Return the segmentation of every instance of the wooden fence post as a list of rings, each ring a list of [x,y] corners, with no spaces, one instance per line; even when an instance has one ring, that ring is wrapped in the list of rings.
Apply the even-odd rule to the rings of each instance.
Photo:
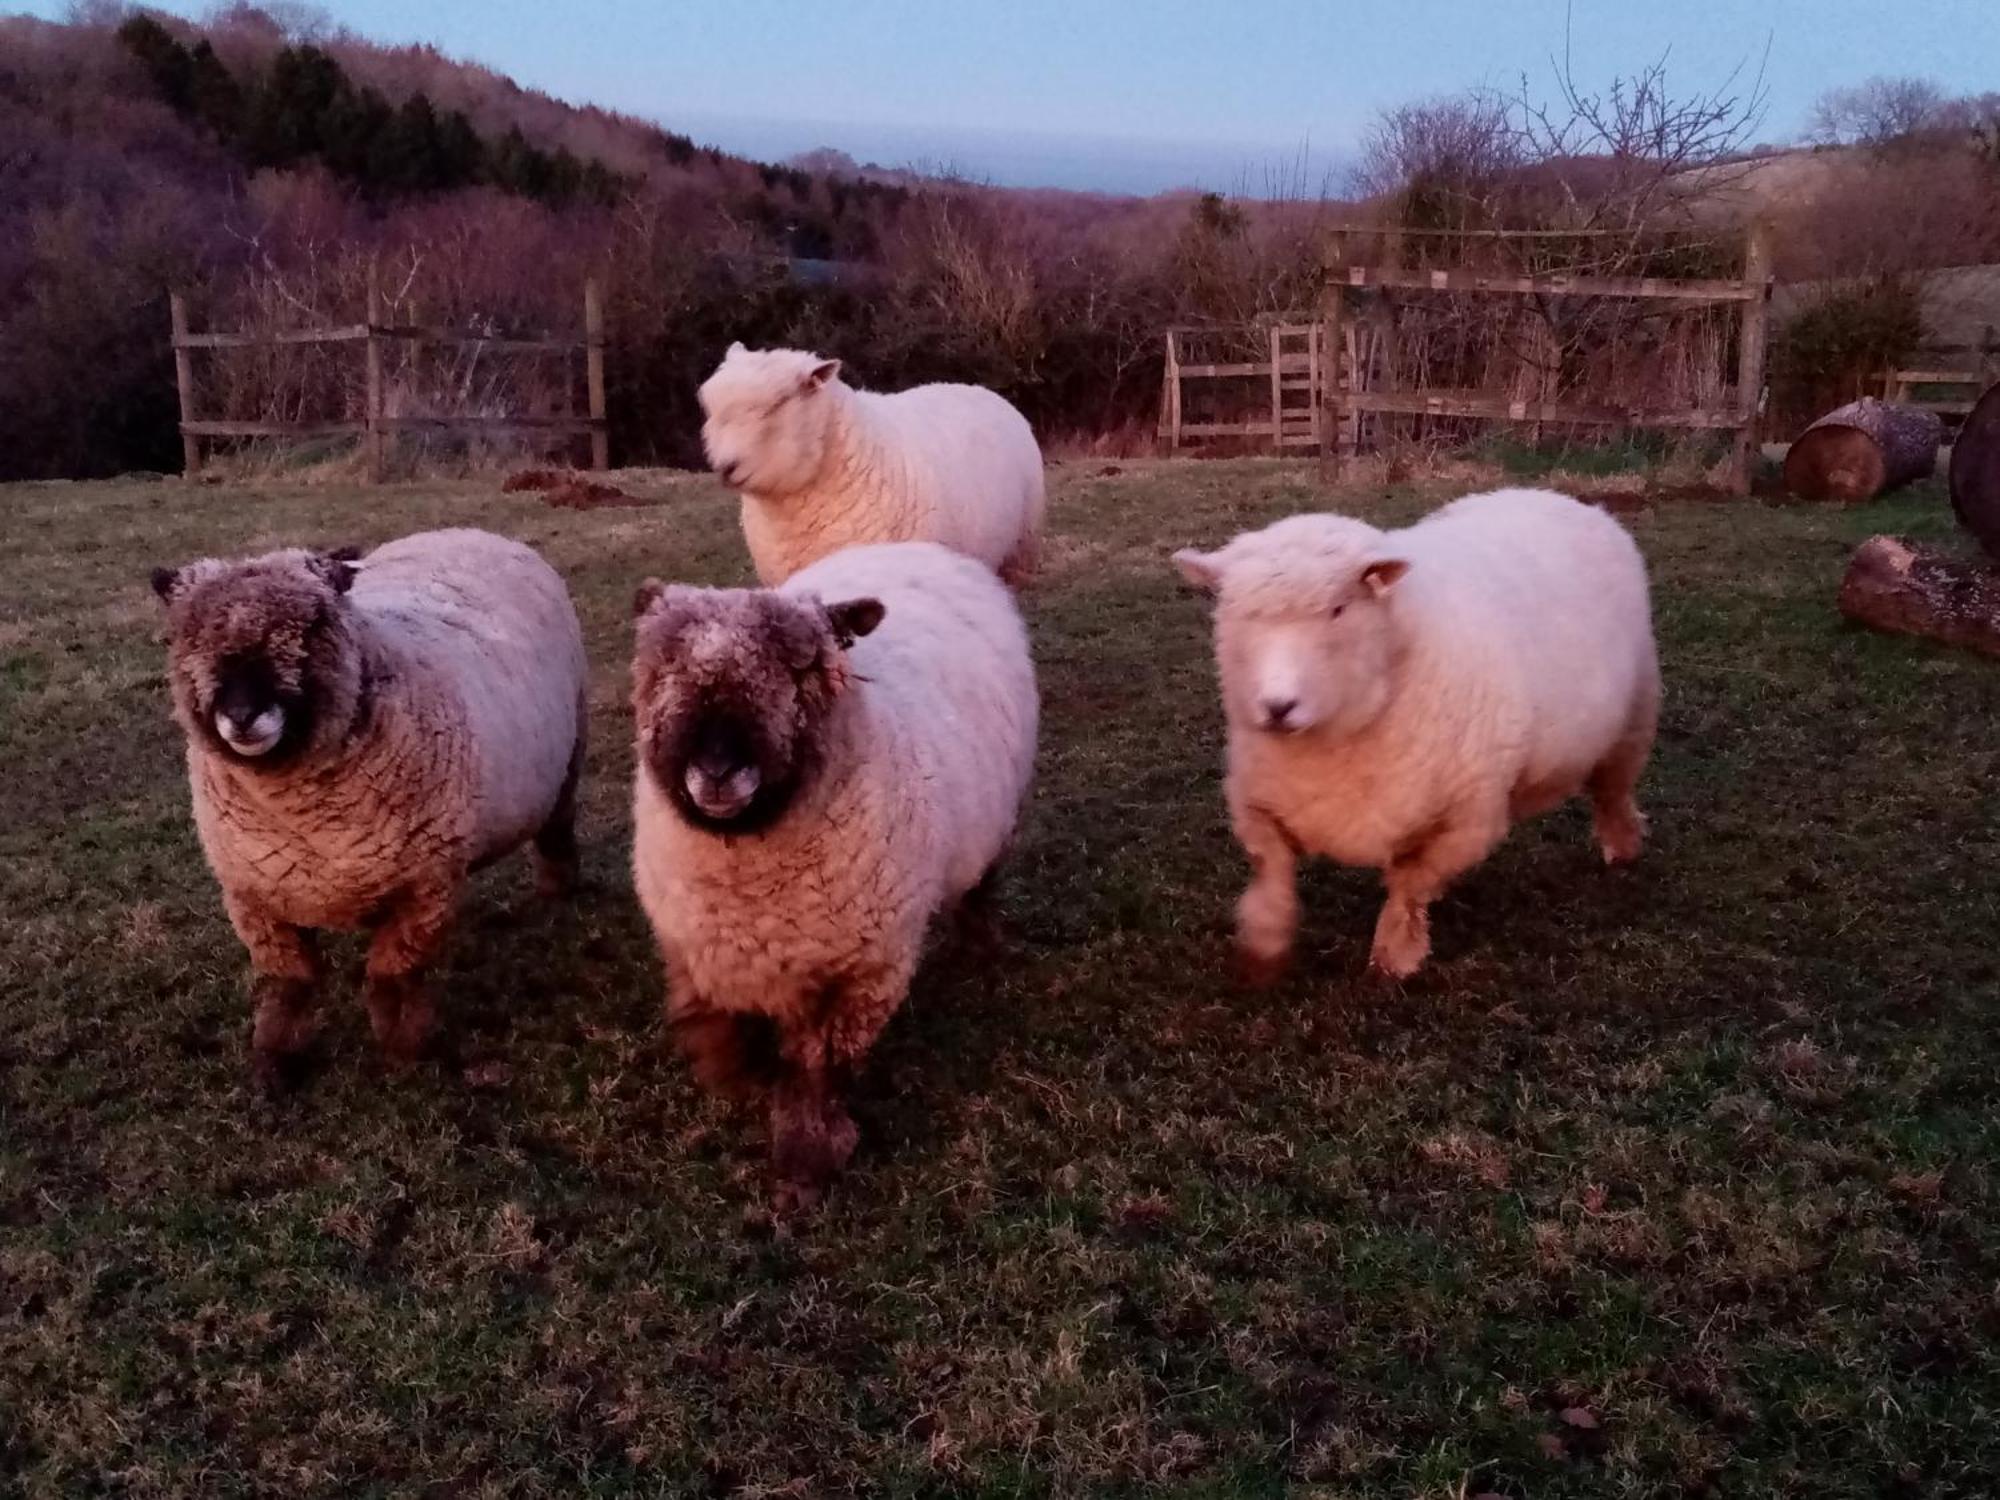
[[[1165,377],[1169,408],[1170,450],[1177,455],[1182,445],[1182,430],[1183,420],[1181,374],[1176,331],[1170,329],[1166,334],[1165,365]]]
[[[1341,395],[1344,343],[1343,323],[1347,246],[1346,235],[1336,234],[1330,237],[1324,259],[1320,314],[1322,352],[1319,366],[1321,417],[1319,454],[1323,470],[1327,478],[1337,477],[1343,456],[1344,422]]]
[[[1283,441],[1282,366],[1280,325],[1273,323],[1269,337],[1272,453],[1277,456],[1283,456]]]
[[[609,468],[604,359],[604,325],[598,282],[594,278],[586,280],[584,290],[585,312],[586,372],[592,470],[602,471]]]
[[[371,484],[380,484],[384,478],[383,381],[381,337],[382,312],[377,264],[371,259],[368,268],[366,294],[366,314],[367,332],[365,344],[366,374],[364,441],[367,453],[368,479]]]
[[[199,472],[201,459],[199,440],[187,427],[197,419],[194,407],[194,380],[192,352],[186,341],[190,332],[185,301],[181,293],[171,290],[169,299],[185,477],[191,477]]]
[[[1743,277],[1753,295],[1743,305],[1737,376],[1737,393],[1741,423],[1735,443],[1731,480],[1737,494],[1749,495],[1760,455],[1758,437],[1765,377],[1770,287],[1769,250],[1766,228],[1761,221],[1753,223],[1747,236]]]

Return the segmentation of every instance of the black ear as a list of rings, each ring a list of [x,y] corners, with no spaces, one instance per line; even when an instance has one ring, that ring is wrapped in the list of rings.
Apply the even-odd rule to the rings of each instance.
[[[879,600],[872,598],[860,598],[826,606],[829,621],[839,645],[843,648],[851,647],[856,639],[868,635],[880,624],[886,613],[886,608]]]
[[[351,588],[356,572],[355,559],[359,557],[361,549],[355,546],[344,546],[333,550],[317,554],[312,559],[311,566],[337,594],[345,594]]]
[[[633,604],[633,614],[635,618],[643,617],[661,598],[666,590],[666,585],[657,577],[648,577],[641,582],[635,593]]]
[[[153,592],[163,601],[170,601],[179,581],[179,570],[167,567],[155,567],[150,574],[150,582]]]

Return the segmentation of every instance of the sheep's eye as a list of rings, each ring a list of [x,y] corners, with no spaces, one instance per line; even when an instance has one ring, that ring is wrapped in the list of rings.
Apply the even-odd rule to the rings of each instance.
[[[1328,615],[1328,619],[1337,619],[1341,617],[1347,607],[1344,603],[1333,606]]]

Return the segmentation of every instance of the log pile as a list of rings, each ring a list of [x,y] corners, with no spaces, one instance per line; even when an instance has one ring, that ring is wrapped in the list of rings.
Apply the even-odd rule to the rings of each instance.
[[[1783,467],[1785,486],[1791,494],[1808,499],[1858,503],[1933,473],[1943,432],[1941,417],[1923,408],[1865,398],[1821,416],[1788,450]]]

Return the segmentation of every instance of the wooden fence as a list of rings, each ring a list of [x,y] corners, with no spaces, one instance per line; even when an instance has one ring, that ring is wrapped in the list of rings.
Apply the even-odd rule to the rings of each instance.
[[[1990,367],[1975,371],[1918,368],[1886,370],[1880,375],[1884,400],[1894,403],[1912,405],[1937,413],[1948,421],[1969,415],[1984,390],[2000,379],[2000,370]],[[1914,392],[1923,387],[1958,388],[1964,395],[1953,399],[1917,398]]]
[[[588,437],[592,469],[608,468],[608,435],[604,367],[605,330],[600,295],[595,281],[585,282],[582,339],[507,339],[441,328],[384,323],[378,282],[372,271],[368,279],[366,321],[357,324],[261,333],[192,331],[183,294],[170,293],[170,310],[185,473],[193,476],[202,466],[202,440],[256,437],[287,439],[350,435],[362,438],[370,483],[380,483],[385,473],[388,438],[401,431],[535,431]],[[383,357],[386,346],[397,343],[436,347],[476,347],[486,352],[570,360],[583,355],[588,416],[522,414],[423,416],[389,415],[385,408]],[[365,361],[365,397],[361,420],[280,422],[198,417],[193,351],[360,343]]]
[[[1190,346],[1220,331],[1190,328],[1169,329],[1165,335],[1165,377],[1158,435],[1176,452],[1190,440],[1211,437],[1266,438],[1277,451],[1295,447],[1321,448],[1324,422],[1323,329],[1317,324],[1277,324],[1268,329],[1269,356],[1263,361],[1192,361],[1182,358]],[[1185,382],[1193,380],[1269,378],[1269,415],[1267,419],[1236,422],[1187,421],[1185,407]]]
[[[1767,238],[1761,226],[1753,226],[1746,238],[1743,275],[1737,279],[1502,274],[1467,268],[1421,268],[1344,264],[1345,237],[1335,238],[1321,314],[1339,371],[1347,288],[1377,288],[1402,292],[1552,299],[1573,297],[1668,302],[1683,307],[1740,306],[1733,402],[1721,406],[1657,410],[1609,403],[1531,401],[1486,391],[1370,390],[1338,373],[1327,386],[1333,461],[1352,451],[1361,414],[1437,416],[1520,423],[1677,430],[1718,430],[1735,432],[1730,465],[1733,489],[1747,494],[1754,469],[1757,425],[1762,409],[1771,281]],[[1539,237],[1544,231],[1516,232],[1503,237]],[[1549,238],[1562,238],[1571,231],[1546,231]]]
[[[1173,450],[1202,437],[1267,438],[1274,451],[1311,446],[1335,464],[1358,448],[1363,416],[1444,417],[1516,423],[1734,432],[1731,473],[1736,488],[1747,493],[1755,459],[1757,424],[1762,410],[1771,282],[1766,237],[1754,227],[1746,239],[1743,276],[1734,279],[1512,274],[1462,267],[1439,268],[1347,263],[1345,233],[1332,240],[1318,322],[1272,326],[1268,362],[1196,362],[1187,360],[1187,339],[1209,330],[1168,330],[1159,435]],[[1669,303],[1684,308],[1739,307],[1733,400],[1721,405],[1658,409],[1607,402],[1528,400],[1494,390],[1368,389],[1346,305],[1350,288],[1416,295],[1618,299]],[[1270,417],[1236,422],[1188,421],[1185,412],[1185,383],[1193,379],[1267,376],[1271,381]],[[1575,231],[1463,231],[1457,238],[1501,240],[1574,237]],[[1285,397],[1305,392],[1310,413]]]

